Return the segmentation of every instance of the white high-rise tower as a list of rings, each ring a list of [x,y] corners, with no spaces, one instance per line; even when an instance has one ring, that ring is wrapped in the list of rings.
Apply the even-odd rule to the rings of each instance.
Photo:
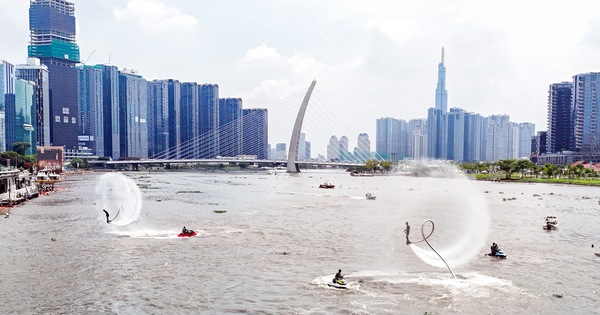
[[[444,47],[442,47],[441,56],[441,61],[438,66],[438,80],[436,89],[435,108],[442,111],[442,113],[447,113],[447,96],[448,98],[446,87],[446,68],[444,62]]]

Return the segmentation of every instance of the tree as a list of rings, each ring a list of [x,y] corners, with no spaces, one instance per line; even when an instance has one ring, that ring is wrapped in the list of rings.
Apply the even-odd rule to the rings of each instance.
[[[511,159],[505,159],[503,160],[498,160],[497,164],[501,171],[505,172],[506,176],[506,179],[510,179],[517,166],[517,160]]]
[[[31,147],[31,145],[27,142],[15,142],[13,145],[13,151],[16,152],[20,155],[25,156],[26,154],[27,149]]]

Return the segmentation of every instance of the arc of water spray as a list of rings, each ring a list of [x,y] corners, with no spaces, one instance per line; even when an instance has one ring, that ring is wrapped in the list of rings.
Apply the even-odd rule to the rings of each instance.
[[[433,233],[435,228],[435,224],[434,223],[431,219],[426,219],[421,226],[421,232],[423,239],[419,241],[415,242],[410,242],[411,244],[413,243],[426,242],[428,246],[433,250],[444,263],[455,279],[457,278],[454,272],[453,271],[444,259],[431,245],[427,240]],[[429,222],[430,224],[431,222],[432,228],[430,232],[427,236],[425,236],[424,229],[425,224]]]

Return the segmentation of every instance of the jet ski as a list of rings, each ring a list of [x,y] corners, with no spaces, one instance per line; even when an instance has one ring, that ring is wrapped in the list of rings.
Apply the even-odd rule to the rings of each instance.
[[[489,256],[493,258],[503,259],[507,257],[507,255],[500,249],[499,249],[495,252],[497,253],[487,253],[486,256]]]
[[[346,289],[347,287],[347,282],[343,279],[333,279],[327,283],[328,286],[341,289]]]
[[[179,232],[178,237],[191,237],[197,235],[197,233],[196,232],[192,230],[188,230],[187,233],[180,233]]]

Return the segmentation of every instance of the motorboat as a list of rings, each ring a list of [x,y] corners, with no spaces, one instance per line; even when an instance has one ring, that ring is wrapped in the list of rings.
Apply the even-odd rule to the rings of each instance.
[[[555,230],[559,227],[557,227],[558,223],[557,222],[557,218],[554,216],[546,216],[545,219],[545,224],[543,225],[543,229],[546,230]]]
[[[370,193],[366,193],[365,197],[366,197],[367,200],[375,200],[376,198],[376,196],[375,195]]]
[[[332,279],[331,281],[327,282],[327,284],[328,286],[340,289],[346,289],[347,287],[347,282],[343,279]]]
[[[324,182],[324,183],[319,185],[319,188],[325,188],[330,189],[335,187],[336,186],[329,182]]]
[[[197,235],[197,233],[196,232],[192,230],[188,230],[186,233],[182,233],[184,232],[178,234],[178,237],[191,237]]]
[[[500,249],[499,249],[494,253],[487,253],[486,256],[487,256],[498,259],[503,259],[507,257],[507,255]]]

